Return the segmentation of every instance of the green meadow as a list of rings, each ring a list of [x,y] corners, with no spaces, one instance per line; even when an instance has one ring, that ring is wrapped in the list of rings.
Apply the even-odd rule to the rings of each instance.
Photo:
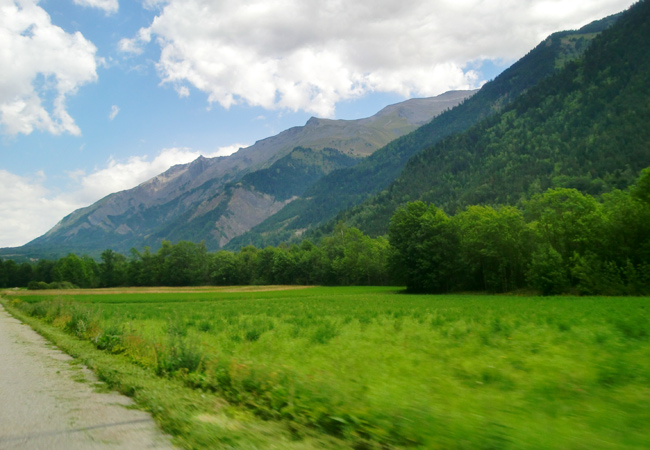
[[[228,289],[153,292],[126,290],[68,295],[69,290],[47,295],[15,292],[2,301],[9,310],[32,321],[56,339],[84,341],[87,361],[106,361],[99,375],[110,382],[120,370],[137,370],[144,378],[155,380],[159,406],[152,406],[146,382],[133,389],[120,388],[138,399],[185,448],[268,448],[253,435],[245,437],[224,433],[237,420],[255,424],[271,443],[278,432],[276,448],[433,449],[581,449],[650,448],[650,297],[544,297],[460,295],[405,295],[396,288],[376,287],[313,288],[263,291]],[[199,430],[190,424],[170,426],[167,414],[192,414],[211,418],[210,408],[219,409],[220,420],[204,420]],[[165,409],[165,389],[212,400]]]

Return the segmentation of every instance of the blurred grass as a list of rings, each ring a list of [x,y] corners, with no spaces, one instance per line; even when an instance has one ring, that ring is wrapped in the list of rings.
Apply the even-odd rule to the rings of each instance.
[[[348,288],[313,288],[289,291],[247,292],[152,293],[21,297],[18,293],[11,303],[25,313],[89,341],[154,377],[208,395],[215,395],[271,424],[278,423],[299,442],[313,430],[342,440],[356,448],[532,449],[553,448],[650,448],[650,298],[480,296],[476,295],[418,296],[400,294],[395,288]]]

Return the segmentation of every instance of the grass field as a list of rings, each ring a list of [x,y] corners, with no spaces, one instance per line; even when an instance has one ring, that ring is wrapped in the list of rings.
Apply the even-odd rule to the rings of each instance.
[[[650,448],[650,298],[476,296],[472,295],[421,296],[400,294],[396,289],[369,287],[277,289],[259,289],[72,291],[44,293],[13,292],[2,301],[11,311],[33,317],[49,330],[61,330],[92,343],[115,369],[129,363],[152,379],[161,380],[156,392],[181,388],[214,401],[195,408],[194,416],[210,417],[210,409],[228,405],[220,420],[204,420],[199,431],[191,426],[167,427],[186,448],[201,448],[206,442],[223,443],[224,448],[269,448],[253,435],[241,439],[223,433],[236,419],[254,423],[270,443],[291,442],[291,448],[314,448],[541,449],[547,448],[584,449]],[[156,415],[164,425],[166,411]],[[290,448],[286,443],[274,448]]]

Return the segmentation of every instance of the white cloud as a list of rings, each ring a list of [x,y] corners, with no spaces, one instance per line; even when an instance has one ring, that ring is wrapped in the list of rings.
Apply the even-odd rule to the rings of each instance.
[[[45,233],[66,215],[81,207],[87,206],[114,192],[129,189],[165,171],[174,165],[189,163],[202,155],[206,157],[225,156],[233,153],[245,145],[236,144],[219,148],[210,153],[200,152],[185,148],[175,148],[163,149],[152,160],[147,156],[133,156],[124,161],[117,161],[111,157],[103,168],[99,168],[88,174],[83,169],[66,172],[73,186],[64,193],[52,192],[45,187],[46,177],[41,170],[31,177],[22,177],[0,169],[0,241],[0,247],[20,246]]]
[[[162,49],[157,67],[163,82],[176,86],[180,96],[187,90],[178,87],[187,82],[207,94],[210,103],[218,103],[227,108],[240,102],[272,109],[305,110],[323,116],[332,116],[337,102],[375,91],[399,93],[406,97],[435,95],[447,90],[473,87],[479,84],[477,73],[467,68],[470,61],[518,58],[553,31],[576,27],[629,6],[632,0],[494,0],[379,0],[372,2],[344,2],[337,0],[254,0],[243,2],[236,0],[149,0],[146,6],[157,7],[158,13],[149,27],[141,29],[136,37],[121,44],[124,51],[139,51],[153,36]]]
[[[243,148],[245,148],[249,146],[245,144],[234,144],[232,145],[218,148],[217,151],[207,155],[205,155],[206,157],[227,156],[232,154]]]
[[[150,28],[143,28],[138,31],[136,38],[131,39],[125,38],[121,39],[118,43],[118,49],[125,53],[130,53],[135,55],[140,54],[144,51],[143,46],[151,41]]]
[[[66,98],[76,93],[79,86],[97,80],[95,55],[96,47],[78,32],[71,34],[52,24],[49,15],[32,0],[0,0],[0,67],[4,68],[0,77],[0,126],[6,134],[29,134],[35,129],[46,131],[54,134],[67,133],[78,135],[80,130],[66,110]],[[53,98],[50,105],[47,98]]]
[[[177,86],[176,88],[177,94],[178,92],[179,97],[184,98],[182,97],[187,97],[191,94],[190,93],[189,89],[185,86]]]
[[[0,247],[18,246],[43,234],[56,224],[62,217],[81,205],[73,205],[61,198],[52,198],[49,191],[42,186],[43,177],[31,178],[18,176],[4,170],[0,169],[0,218]]]
[[[141,54],[143,51],[142,47],[140,43],[137,39],[133,39],[123,38],[118,42],[118,46],[119,50],[126,53],[137,54]]]
[[[112,105],[111,107],[111,111],[108,116],[111,121],[116,117],[120,110],[120,108],[116,105]]]
[[[108,14],[116,13],[119,8],[118,0],[74,0],[74,3],[78,5],[88,7],[92,7],[104,10]]]

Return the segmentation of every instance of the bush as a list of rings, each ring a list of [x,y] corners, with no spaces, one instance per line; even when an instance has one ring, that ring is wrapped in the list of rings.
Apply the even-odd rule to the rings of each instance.
[[[48,283],[41,281],[30,281],[27,286],[28,291],[29,290],[44,290],[49,289],[49,287]]]

